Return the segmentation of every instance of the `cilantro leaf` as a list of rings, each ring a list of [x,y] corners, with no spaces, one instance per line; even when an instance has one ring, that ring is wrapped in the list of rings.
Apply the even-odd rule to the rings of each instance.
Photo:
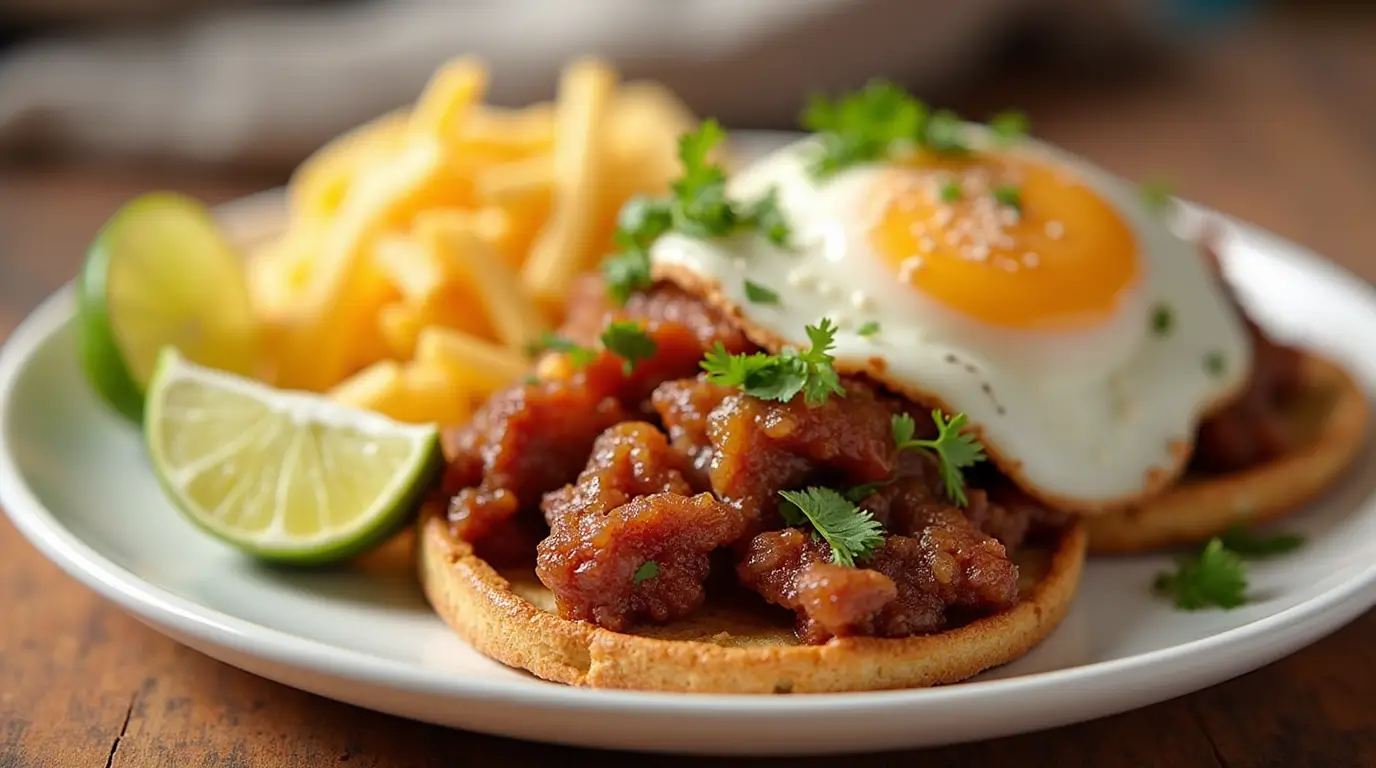
[[[1152,330],[1155,335],[1163,336],[1169,333],[1173,326],[1174,320],[1174,316],[1170,306],[1164,303],[1159,303],[1153,308],[1152,323]]]
[[[604,260],[602,264],[602,271],[609,295],[617,305],[624,305],[633,292],[652,286],[650,258],[647,251],[642,248],[629,248]]]
[[[968,504],[962,470],[987,459],[983,448],[974,435],[960,432],[968,420],[966,414],[962,413],[948,419],[938,408],[931,413],[938,430],[937,437],[929,439],[914,439],[916,424],[911,415],[905,413],[892,416],[891,428],[897,450],[902,451],[912,449],[924,450],[937,459],[947,495],[952,501],[962,507]]]
[[[995,137],[1003,143],[1010,143],[1024,137],[1029,133],[1030,123],[1026,114],[1015,110],[1008,110],[995,115],[990,122],[990,127]]]
[[[638,585],[645,581],[656,578],[659,574],[659,567],[658,563],[652,560],[648,560],[638,567],[633,576],[633,585]]]
[[[596,358],[596,351],[579,345],[572,341],[551,332],[545,332],[538,341],[530,345],[528,352],[533,355],[543,351],[552,351],[567,354],[570,362],[577,368],[585,367]]]
[[[1219,537],[1226,548],[1245,558],[1264,558],[1291,552],[1303,545],[1305,540],[1301,535],[1284,533],[1269,536],[1261,536],[1239,525],[1228,529]]]
[[[949,110],[939,110],[932,114],[926,124],[923,144],[932,151],[940,154],[955,155],[965,154],[969,152],[964,123],[957,114]]]
[[[856,334],[862,337],[868,337],[876,335],[882,330],[881,325],[878,321],[867,321],[858,328]]]
[[[600,339],[605,348],[623,359],[623,371],[629,375],[639,361],[653,357],[657,351],[657,343],[646,334],[639,324],[629,321],[615,321],[608,324]]]
[[[744,282],[744,292],[747,299],[753,303],[762,304],[778,304],[780,300],[778,293],[764,286],[747,279]]]
[[[1150,210],[1160,213],[1168,211],[1173,205],[1173,194],[1171,182],[1163,179],[1152,179],[1139,184],[1139,194],[1143,202]]]
[[[731,354],[718,342],[706,355],[700,365],[707,374],[708,381],[722,386],[733,387],[759,399],[787,402],[802,391],[807,404],[814,406],[822,404],[833,394],[844,396],[845,391],[833,366],[830,350],[834,345],[836,326],[825,317],[817,326],[807,326],[805,330],[812,344],[809,349],[800,351],[788,350],[776,355],[759,352],[748,354]]]
[[[889,481],[886,480],[854,486],[845,490],[843,494],[846,499],[857,505],[887,485]]]
[[[771,243],[782,248],[788,247],[791,234],[791,228],[779,205],[778,189],[772,186],[767,193],[752,204],[745,215],[746,222],[762,233]]]
[[[1204,368],[1210,375],[1216,377],[1220,376],[1224,373],[1226,366],[1226,361],[1222,352],[1215,350],[1207,353],[1204,358]]]
[[[852,165],[887,158],[899,145],[916,143],[921,136],[928,117],[927,106],[891,82],[876,80],[859,90],[834,101],[820,95],[813,96],[800,118],[803,128],[818,134],[821,150],[813,160],[812,173],[819,177],[825,177]]]
[[[649,287],[652,283],[649,249],[659,237],[672,230],[697,238],[725,237],[744,227],[757,228],[773,243],[782,246],[789,242],[790,228],[779,207],[777,194],[772,190],[747,207],[734,203],[726,196],[726,174],[723,168],[709,160],[711,152],[725,138],[725,132],[715,120],[706,120],[698,128],[679,137],[678,151],[683,173],[671,185],[671,194],[666,200],[637,196],[630,199],[621,209],[613,239],[620,251],[603,261],[602,269],[610,297],[619,305],[624,303],[634,291]]]
[[[1022,211],[1022,197],[1020,188],[1012,185],[1003,185],[995,188],[992,193],[994,198],[1000,205],[1008,207],[1020,212]]]
[[[1211,607],[1231,609],[1245,604],[1248,584],[1244,564],[1240,556],[1225,546],[1221,538],[1215,537],[1197,554],[1184,556],[1179,559],[1175,573],[1161,572],[1155,579],[1153,589],[1158,594],[1172,598],[1175,606],[1182,610],[1193,611]]]
[[[939,190],[939,194],[940,200],[944,203],[950,204],[958,202],[962,196],[962,190],[960,184],[953,180],[944,183]]]
[[[868,511],[860,509],[835,490],[818,487],[810,487],[800,491],[779,491],[786,503],[780,505],[781,514],[790,525],[801,525],[805,521],[812,526],[814,537],[819,537],[831,547],[832,563],[853,568],[857,561],[867,556],[884,543],[883,527]]]

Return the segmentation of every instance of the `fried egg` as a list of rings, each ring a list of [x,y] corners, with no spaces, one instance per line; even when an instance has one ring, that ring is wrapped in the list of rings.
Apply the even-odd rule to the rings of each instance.
[[[834,353],[838,372],[865,374],[919,404],[964,414],[1000,469],[1031,494],[1062,508],[1087,512],[1116,507],[1154,493],[1179,476],[1191,450],[1198,421],[1237,393],[1251,371],[1251,350],[1244,326],[1193,244],[1180,238],[1142,200],[1135,186],[1071,154],[1029,138],[1005,145],[978,125],[965,128],[974,151],[957,156],[924,155],[854,166],[822,179],[810,172],[820,144],[806,138],[756,162],[731,179],[728,195],[746,202],[774,190],[792,233],[787,247],[779,248],[754,232],[711,241],[672,233],[657,240],[650,253],[655,277],[677,283],[729,313],[755,342],[771,350],[809,345],[804,328],[828,317],[839,328]]]

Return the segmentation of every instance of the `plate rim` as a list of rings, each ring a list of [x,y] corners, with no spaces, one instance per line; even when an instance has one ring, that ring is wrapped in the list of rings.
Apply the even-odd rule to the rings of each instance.
[[[848,715],[885,712],[898,708],[968,706],[987,697],[1049,695],[1082,686],[1097,687],[1187,660],[1196,663],[1210,659],[1226,664],[1227,657],[1306,622],[1331,623],[1333,627],[1304,643],[1313,642],[1376,605],[1376,562],[1317,596],[1236,627],[1195,640],[1121,658],[1003,678],[933,688],[787,696],[656,692],[589,689],[553,684],[530,685],[443,672],[295,635],[219,611],[171,593],[119,566],[77,536],[43,505],[21,474],[11,448],[9,412],[15,407],[15,385],[38,351],[71,322],[74,314],[74,290],[69,282],[49,296],[16,327],[0,348],[0,504],[21,534],[48,559],[79,582],[139,618],[177,630],[211,646],[228,647],[269,662],[359,683],[466,701],[495,700],[557,712],[573,710],[606,714],[707,715],[799,716],[844,708]],[[1343,267],[1277,235],[1200,206],[1188,204],[1190,212],[1216,214],[1226,226],[1308,272],[1364,289],[1364,298],[1376,308],[1376,291]],[[215,207],[216,215],[228,223],[245,223],[282,203],[285,192],[280,188],[255,193]],[[761,143],[787,134],[741,131],[737,135]],[[1231,677],[1262,665],[1246,665],[1226,677]]]

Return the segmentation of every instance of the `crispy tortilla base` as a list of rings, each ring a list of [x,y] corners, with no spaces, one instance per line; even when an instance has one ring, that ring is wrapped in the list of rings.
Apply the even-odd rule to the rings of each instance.
[[[1244,471],[1211,477],[1186,476],[1180,484],[1140,506],[1087,519],[1092,553],[1121,553],[1155,549],[1203,541],[1234,526],[1275,519],[1307,503],[1325,491],[1354,460],[1365,443],[1369,412],[1368,398],[1359,384],[1342,368],[1318,356],[1307,354],[1302,367],[1307,392],[1286,415],[1299,447],[1283,457]]]
[[[430,603],[452,628],[479,651],[509,666],[525,669],[545,680],[587,687],[709,693],[768,693],[848,691],[920,687],[956,682],[1023,656],[1057,626],[1072,603],[1084,561],[1087,537],[1080,524],[1065,530],[1049,549],[1031,551],[1018,559],[1023,571],[1023,599],[1015,608],[936,635],[898,639],[848,638],[817,646],[799,645],[793,635],[791,614],[752,599],[737,606],[713,601],[688,619],[663,626],[638,626],[636,635],[614,632],[587,623],[564,620],[553,613],[553,596],[530,571],[501,573],[473,553],[469,545],[451,536],[440,508],[432,504],[419,520],[419,576]]]

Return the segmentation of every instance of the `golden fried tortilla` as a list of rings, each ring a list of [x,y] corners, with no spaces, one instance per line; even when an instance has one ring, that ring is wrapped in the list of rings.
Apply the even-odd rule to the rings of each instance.
[[[1047,636],[1065,616],[1078,585],[1088,538],[1079,524],[1065,530],[1050,549],[1030,550],[1017,558],[1022,570],[1022,600],[1015,608],[936,635],[897,639],[847,638],[816,646],[799,645],[792,631],[791,614],[753,600],[738,606],[710,602],[690,618],[662,626],[638,626],[635,634],[620,633],[555,616],[552,595],[534,576],[533,570],[500,573],[450,534],[441,510],[434,504],[423,513],[419,525],[419,574],[426,594],[433,607],[457,633],[485,655],[548,680],[587,687],[711,693],[797,693],[921,687],[956,682],[1021,657]]]
[[[1301,369],[1307,391],[1286,416],[1297,438],[1297,447],[1286,456],[1243,471],[1215,476],[1187,476],[1175,487],[1138,506],[1086,519],[1092,553],[1120,553],[1148,550],[1203,541],[1234,526],[1270,520],[1297,509],[1325,491],[1355,459],[1365,443],[1369,417],[1368,399],[1362,388],[1346,370],[1318,356],[1307,353]]]

